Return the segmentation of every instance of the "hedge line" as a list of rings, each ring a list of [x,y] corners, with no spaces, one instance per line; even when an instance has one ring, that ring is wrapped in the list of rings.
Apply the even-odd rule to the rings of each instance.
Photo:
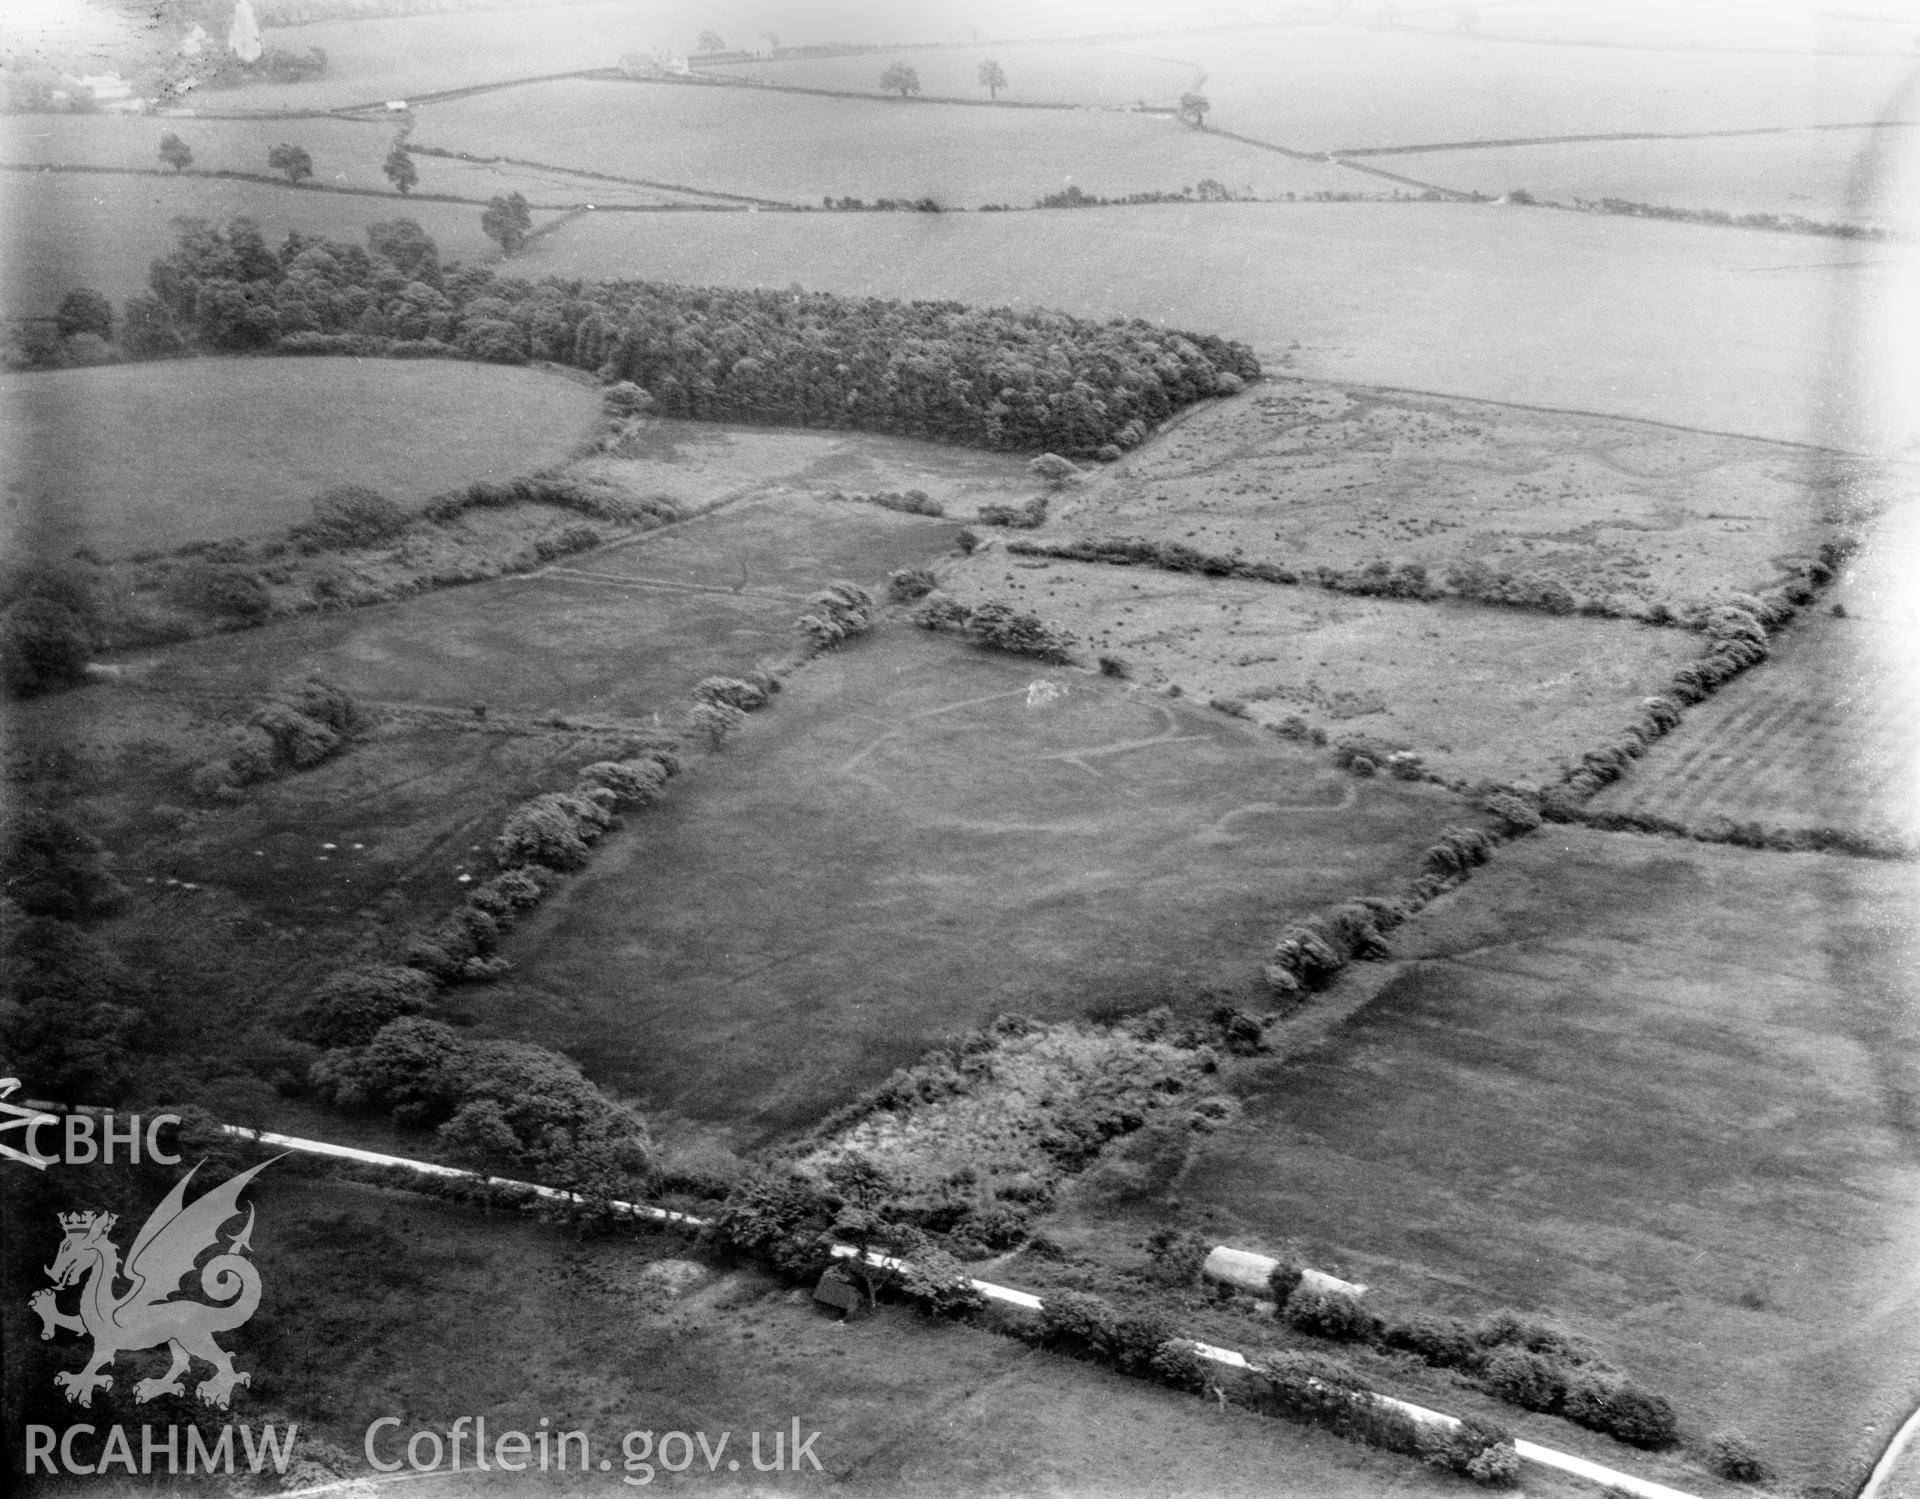
[[[990,600],[970,607],[944,594],[935,594],[914,616],[914,622],[927,630],[958,632],[979,647],[1032,658],[1054,665],[1068,664],[1074,636],[1048,625],[1035,614],[1019,611],[1003,601]]]
[[[1677,611],[1665,603],[1635,604],[1611,595],[1578,596],[1554,578],[1506,572],[1474,559],[1451,564],[1439,578],[1423,563],[1376,560],[1347,569],[1324,565],[1294,568],[1278,562],[1249,560],[1237,554],[1207,553],[1180,542],[1153,540],[1137,536],[1050,542],[1016,539],[1006,543],[1009,553],[1121,566],[1149,566],[1170,571],[1291,585],[1308,585],[1353,595],[1425,601],[1456,598],[1492,606],[1564,615],[1626,619],[1653,625],[1707,629],[1720,606],[1709,601]],[[1780,603],[1803,604],[1829,577],[1845,549],[1824,545],[1820,560],[1801,568],[1777,591]],[[1002,525],[1036,526],[1044,516],[1044,509],[1037,516],[995,520]]]
[[[1671,1402],[1624,1379],[1576,1340],[1550,1325],[1502,1309],[1476,1323],[1426,1313],[1399,1320],[1375,1314],[1351,1295],[1294,1284],[1276,1313],[1294,1328],[1309,1335],[1412,1354],[1432,1366],[1461,1371],[1488,1393],[1525,1409],[1558,1415],[1636,1446],[1661,1449],[1678,1440],[1678,1424]]]

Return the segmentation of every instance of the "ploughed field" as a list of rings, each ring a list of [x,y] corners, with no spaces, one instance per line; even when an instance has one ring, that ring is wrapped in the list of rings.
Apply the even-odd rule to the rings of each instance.
[[[604,1085],[635,1095],[661,1130],[711,1129],[744,1146],[801,1129],[942,1039],[1012,1010],[1057,1019],[1105,1006],[1190,1005],[1209,991],[1256,1004],[1263,952],[1286,920],[1397,875],[1462,807],[1433,786],[1356,781],[1335,771],[1325,755],[1289,747],[1233,718],[1097,676],[988,654],[893,621],[872,638],[817,657],[719,756],[705,761],[658,807],[609,838],[592,863],[505,943],[515,972],[469,1001],[487,1027],[568,1050]]]
[[[1886,1439],[1912,1403],[1908,1328],[1920,1295],[1910,1244],[1920,1193],[1912,1114],[1916,1033],[1904,983],[1912,964],[1913,868],[1825,855],[1760,853],[1552,826],[1504,847],[1491,865],[1394,934],[1395,962],[1346,980],[1355,999],[1317,1039],[1238,1071],[1244,1118],[1207,1140],[1172,1191],[1231,1243],[1294,1249],[1305,1264],[1338,1263],[1395,1305],[1476,1314],[1496,1305],[1551,1311],[1639,1381],[1670,1394],[1693,1436],[1735,1425],[1755,1436],[1787,1481],[1831,1480]],[[1514,1424],[1536,1440],[1564,1447],[1591,1440],[1564,1422],[1524,1416]]]
[[[1868,532],[1868,545],[1840,576],[1826,610],[1806,613],[1774,639],[1772,657],[1687,714],[1680,728],[1653,748],[1630,776],[1604,789],[1590,804],[1594,811],[1660,818],[1696,830],[1727,824],[1758,824],[1761,831],[1835,828],[1911,845],[1920,842],[1920,768],[1913,749],[1920,736],[1920,650],[1908,582],[1916,553],[1911,507],[1890,513]]]

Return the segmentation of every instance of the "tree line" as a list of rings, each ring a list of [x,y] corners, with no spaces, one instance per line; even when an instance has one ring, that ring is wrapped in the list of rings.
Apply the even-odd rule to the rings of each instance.
[[[646,281],[526,280],[477,266],[443,265],[433,240],[409,218],[371,225],[364,245],[292,232],[276,249],[252,220],[175,219],[176,246],[150,266],[148,290],[127,300],[119,329],[122,350],[139,358],[199,351],[466,357],[513,364],[542,359],[643,386],[659,415],[876,431],[1005,449],[1112,457],[1141,441],[1155,424],[1198,400],[1235,391],[1261,371],[1246,345],[1212,336],[1164,329],[1138,319],[1097,322],[1047,310],[841,297],[825,293],[689,287]]]

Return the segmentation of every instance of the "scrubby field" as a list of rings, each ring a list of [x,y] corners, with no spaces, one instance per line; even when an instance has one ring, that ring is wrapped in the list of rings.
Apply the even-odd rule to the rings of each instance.
[[[1894,249],[1483,204],[1328,204],[1163,206],[1002,215],[912,215],[584,216],[539,243],[523,262],[525,273],[782,287],[791,283],[848,294],[1055,307],[1084,316],[1136,316],[1178,327],[1233,329],[1275,371],[1674,422],[1774,439],[1896,443],[1916,428],[1911,411],[1891,402],[1876,426],[1863,431],[1835,364],[1835,306],[1842,308],[1840,339],[1867,369],[1897,352],[1896,321],[1872,315],[1905,272]]]
[[[319,669],[365,700],[465,710],[477,702],[504,713],[643,722],[684,708],[693,684],[710,673],[743,673],[761,659],[780,659],[799,643],[794,626],[813,590],[850,573],[876,584],[889,569],[924,562],[949,546],[954,526],[871,507],[779,494],[549,567],[538,574],[436,593],[407,602],[290,619],[237,636],[185,644],[170,651],[156,667],[163,680],[199,691],[255,695],[296,663]]]
[[[1264,724],[1297,716],[1336,740],[1357,734],[1420,751],[1434,770],[1469,779],[1550,779],[1561,761],[1610,736],[1642,696],[1660,689],[1675,668],[1698,654],[1698,639],[1686,632],[1607,620],[1563,618],[1456,603],[1416,603],[1351,597],[1313,588],[1213,579],[1149,569],[1063,562],[1036,564],[995,550],[948,569],[942,583],[965,602],[1001,596],[1080,637],[1087,652],[1117,656],[1143,681],[1176,684],[1194,698],[1237,698]]]
[[[1540,200],[1567,203],[1615,198],[1670,207],[1795,216],[1820,221],[1907,228],[1913,221],[1915,206],[1894,196],[1893,157],[1911,149],[1912,127],[1887,130],[1802,130],[1773,134],[1636,141],[1579,142],[1403,154],[1370,158],[1370,162],[1454,189],[1496,196],[1523,189]]]
[[[101,167],[125,171],[169,173],[156,154],[162,135],[177,134],[194,154],[189,173],[212,171],[275,175],[266,163],[271,147],[283,141],[303,147],[311,154],[315,183],[393,196],[389,215],[412,215],[433,205],[399,196],[384,174],[383,164],[397,137],[393,121],[381,119],[254,119],[184,118],[99,114],[36,116],[30,129],[10,130],[3,139],[7,164]],[[419,178],[413,194],[461,196],[482,205],[494,195],[518,191],[541,206],[579,203],[658,204],[695,201],[682,195],[498,163],[470,162],[418,154],[412,159]]]
[[[1129,49],[1169,56],[1205,69],[1210,125],[1303,150],[1325,151],[1627,132],[1674,133],[1878,121],[1906,81],[1909,64],[1901,57],[1814,57],[1760,53],[1699,53],[1549,46],[1347,24],[1206,33],[1125,43]]]
[[[341,484],[369,484],[405,504],[471,480],[507,478],[564,459],[598,409],[594,389],[537,371],[472,364],[305,359],[255,360],[204,358],[179,362],[5,375],[0,434],[10,531],[64,551],[82,543],[109,557],[209,538],[262,535],[306,519],[313,495]]]
[[[1759,592],[1779,584],[1786,559],[1812,557],[1834,505],[1863,504],[1867,467],[1803,450],[1635,424],[1509,407],[1290,382],[1272,384],[1194,413],[1156,443],[1072,489],[1055,504],[1035,540],[1137,536],[1304,570],[1323,565],[1352,569],[1378,559],[1423,564],[1435,581],[1464,562],[1557,581],[1579,598],[1611,599],[1627,608],[1658,601],[1677,606],[1728,590]]]
[[[986,59],[998,62],[1007,79],[997,98],[1011,104],[1060,103],[1112,109],[1144,104],[1170,108],[1182,93],[1203,83],[1199,68],[1169,59],[1131,52],[1105,42],[996,44],[882,49],[832,57],[791,57],[720,63],[694,59],[700,71],[775,85],[876,93],[881,72],[896,62],[913,68],[925,96],[988,100],[989,94],[979,81],[979,68]],[[1169,39],[1165,45],[1176,50],[1179,42]]]
[[[1237,996],[1255,987],[1265,941],[1290,916],[1391,876],[1460,811],[1456,799],[1431,787],[1350,780],[1325,762],[1217,713],[1091,676],[987,654],[901,626],[814,661],[730,747],[605,852],[506,945],[517,971],[472,1002],[487,1026],[573,1051],[602,1082],[640,1097],[661,1127],[710,1129],[744,1145],[796,1131],[940,1040],[1010,1010],[1058,1019],[1101,1007],[1190,1002],[1197,987]]]
[[[1912,961],[1913,869],[1818,855],[1771,855],[1552,827],[1505,850],[1467,886],[1395,934],[1396,962],[1369,1002],[1297,1054],[1244,1069],[1245,1120],[1212,1138],[1173,1191],[1236,1243],[1297,1246],[1307,1264],[1341,1263],[1385,1299],[1474,1314],[1496,1305],[1555,1310],[1637,1379],[1671,1394],[1693,1435],[1735,1425],[1752,1435],[1789,1483],[1832,1481],[1906,1415],[1914,1377],[1905,1335],[1920,1299],[1910,1237],[1920,1201],[1913,1132],[1915,1019],[1901,998]],[[1566,1424],[1533,1417],[1521,1424],[1538,1440],[1570,1446],[1579,1434]]]
[[[712,191],[730,192],[813,206],[826,197],[918,199],[929,196],[945,208],[1001,204],[1024,207],[1071,184],[1097,196],[1179,190],[1212,178],[1238,193],[1267,197],[1328,191],[1384,193],[1392,187],[1318,162],[1301,162],[1192,130],[1166,117],[1117,112],[997,110],[903,101],[895,97],[829,98],[749,88],[598,80],[564,80],[424,106],[416,138],[426,145],[470,152],[502,154]]]
[[[481,233],[479,206],[403,200],[396,194],[361,196],[223,180],[61,172],[0,172],[0,307],[15,316],[50,316],[64,294],[80,285],[99,289],[117,304],[146,287],[149,264],[173,247],[172,219],[181,215],[222,222],[239,214],[252,217],[275,247],[294,229],[362,242],[368,225],[404,216],[418,221],[439,246],[443,261],[481,262],[495,257],[498,248]],[[535,213],[536,226],[552,221],[554,214]]]

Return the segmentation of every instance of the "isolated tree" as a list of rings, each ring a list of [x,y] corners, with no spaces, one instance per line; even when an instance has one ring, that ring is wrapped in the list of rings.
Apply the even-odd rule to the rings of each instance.
[[[893,62],[880,75],[879,84],[884,91],[898,92],[903,99],[919,93],[921,85],[916,72],[912,67],[900,62]]]
[[[777,54],[780,47],[780,37],[775,31],[762,32],[762,39],[766,44],[769,54]]]
[[[997,100],[997,93],[1007,86],[1007,78],[1000,64],[991,57],[980,62],[977,72],[978,83],[989,90],[990,98]]]
[[[717,32],[709,29],[700,33],[696,47],[696,51],[702,53],[711,53],[722,52],[726,50],[724,41]]]
[[[283,172],[291,184],[314,175],[311,157],[305,149],[289,143],[280,143],[269,149],[268,164],[271,170]]]
[[[1205,116],[1211,107],[1210,102],[1204,95],[1192,91],[1182,94],[1179,104],[1178,118],[1197,129],[1204,129]]]
[[[62,338],[84,333],[94,334],[104,340],[111,340],[114,317],[112,304],[104,294],[89,288],[76,288],[64,297],[56,311],[56,323]]]
[[[518,252],[532,230],[530,207],[522,194],[515,192],[509,195],[493,197],[482,216],[482,229],[487,236],[500,244],[504,253],[510,256]]]
[[[418,171],[404,147],[396,145],[386,158],[383,167],[384,174],[401,195],[407,195],[418,180]]]
[[[158,157],[177,172],[182,171],[193,163],[193,153],[176,132],[167,132],[161,139],[158,150]]]

